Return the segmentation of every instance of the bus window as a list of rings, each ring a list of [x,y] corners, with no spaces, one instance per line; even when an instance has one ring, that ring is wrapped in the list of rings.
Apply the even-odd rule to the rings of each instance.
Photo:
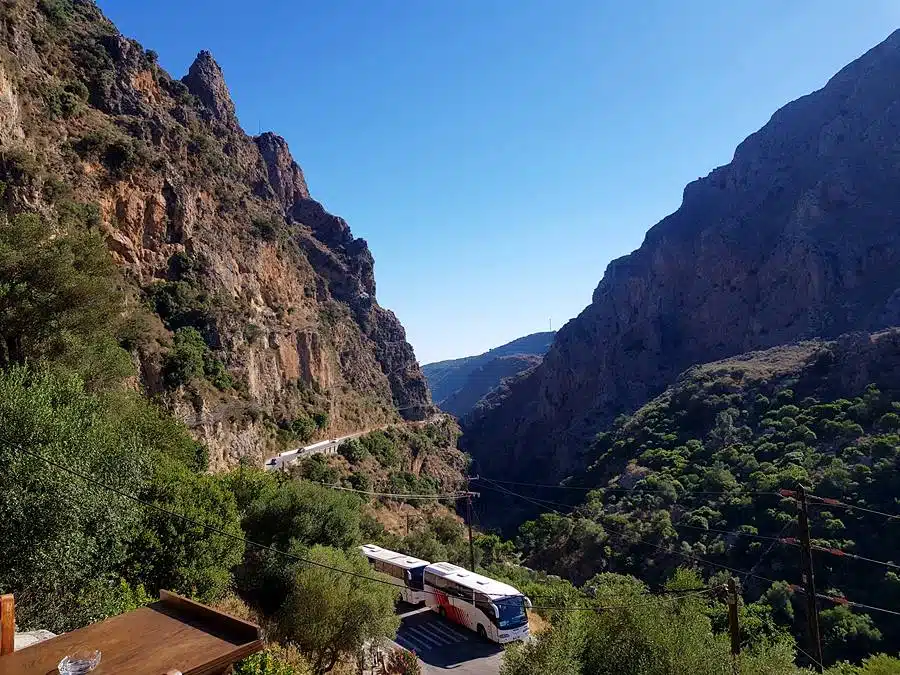
[[[422,567],[414,568],[407,570],[407,586],[414,590],[424,590],[424,566]]]
[[[488,597],[482,593],[475,593],[475,606],[479,609],[490,619],[496,624],[497,614],[497,610]]]

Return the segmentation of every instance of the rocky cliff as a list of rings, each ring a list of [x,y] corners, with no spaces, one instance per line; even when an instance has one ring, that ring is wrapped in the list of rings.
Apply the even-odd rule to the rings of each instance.
[[[732,161],[686,187],[680,208],[651,229],[639,250],[610,264],[588,307],[559,332],[543,363],[465,427],[464,447],[476,457],[484,474],[559,477],[580,466],[584,441],[620,413],[630,411],[659,392],[689,365],[812,336],[826,337],[900,323],[900,134],[900,31],[833,76],[825,87],[778,110],[766,125],[739,145]]]
[[[201,52],[182,80],[173,79],[156,62],[156,54],[120,34],[89,0],[4,0],[0,7],[0,181],[3,207],[9,211],[76,212],[103,234],[134,302],[146,305],[152,313],[132,341],[144,388],[174,407],[211,449],[213,467],[230,465],[245,455],[256,461],[275,448],[276,431],[298,417],[317,415],[320,435],[369,428],[403,417],[420,420],[432,411],[427,386],[398,318],[377,304],[373,259],[365,241],[353,236],[346,222],[312,199],[303,174],[283,139],[269,132],[253,138],[242,131],[221,69],[208,52]],[[203,339],[203,374],[179,380],[178,360],[194,334],[195,329]]]

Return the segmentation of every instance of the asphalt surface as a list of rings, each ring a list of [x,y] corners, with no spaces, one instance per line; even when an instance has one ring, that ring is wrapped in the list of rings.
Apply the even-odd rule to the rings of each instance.
[[[498,675],[504,650],[500,645],[480,639],[477,634],[442,618],[427,608],[415,607],[401,603],[398,609],[401,617],[401,624],[395,642],[401,646],[416,653],[426,674],[446,673],[451,672],[461,675]]]

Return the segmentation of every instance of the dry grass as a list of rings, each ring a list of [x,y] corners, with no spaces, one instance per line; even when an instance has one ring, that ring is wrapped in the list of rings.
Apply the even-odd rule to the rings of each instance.
[[[535,611],[529,611],[528,616],[530,634],[537,635],[549,629],[551,625],[550,622]]]
[[[260,618],[256,612],[246,604],[243,600],[233,593],[230,593],[211,605],[214,609],[230,615],[234,617],[260,625]]]

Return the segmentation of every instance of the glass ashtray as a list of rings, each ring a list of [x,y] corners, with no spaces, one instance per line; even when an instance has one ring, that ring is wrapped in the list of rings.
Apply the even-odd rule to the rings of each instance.
[[[94,670],[100,662],[101,658],[101,653],[99,650],[87,651],[79,651],[65,657],[58,663],[58,671],[60,675],[83,675]]]

